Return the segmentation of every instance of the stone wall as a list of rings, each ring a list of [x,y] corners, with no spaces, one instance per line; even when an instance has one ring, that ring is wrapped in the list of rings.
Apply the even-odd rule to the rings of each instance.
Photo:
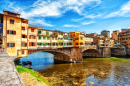
[[[126,49],[126,54],[129,55],[130,55],[130,48]]]

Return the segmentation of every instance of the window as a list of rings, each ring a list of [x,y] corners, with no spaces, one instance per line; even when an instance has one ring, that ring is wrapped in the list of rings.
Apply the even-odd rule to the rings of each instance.
[[[34,29],[31,29],[31,32],[34,32]]]
[[[22,35],[22,38],[27,38],[27,35]]]
[[[78,43],[75,43],[75,45],[78,45]]]
[[[80,43],[80,45],[83,45],[83,43]]]
[[[15,47],[15,43],[7,43],[7,46],[10,47]]]
[[[25,30],[25,27],[22,27],[22,30]]]
[[[47,39],[45,38],[47,37],[43,37],[43,40]]]
[[[23,47],[26,47],[27,45],[27,43],[21,43],[22,48]]]
[[[63,35],[63,33],[59,33],[59,35]]]
[[[42,43],[39,43],[39,45],[42,45]]]
[[[12,19],[10,19],[10,24],[14,24],[14,20]]]
[[[50,40],[50,37],[47,37],[47,40]]]
[[[36,46],[36,43],[34,42],[29,42],[29,46]]]
[[[78,38],[75,38],[75,40],[78,40]]]
[[[69,45],[72,45],[72,43],[69,43]]]
[[[28,24],[28,21],[24,21],[22,22]]]
[[[41,32],[42,31],[38,30],[38,34],[41,34]]]
[[[46,35],[49,36],[49,32],[47,30]]]
[[[83,40],[83,38],[80,38],[80,40]]]
[[[22,50],[22,54],[24,54],[24,50]]]
[[[64,45],[65,47],[67,43],[64,43]]]
[[[44,47],[45,45],[45,43],[41,43],[43,44]]]
[[[41,36],[39,36],[38,39],[41,39]]]
[[[52,40],[54,40],[54,37],[52,37]]]
[[[11,34],[16,35],[16,31],[8,30],[7,29],[7,34]]]
[[[31,35],[29,35],[29,39],[35,39],[35,36]]]

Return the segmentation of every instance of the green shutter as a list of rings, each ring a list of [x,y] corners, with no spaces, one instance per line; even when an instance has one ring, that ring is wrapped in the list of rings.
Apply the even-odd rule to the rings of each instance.
[[[67,45],[68,47],[68,42]]]
[[[45,38],[47,37],[43,37],[43,40],[47,39]]]
[[[38,34],[40,34],[42,32],[38,30]]]
[[[67,43],[64,43],[64,47],[66,44]]]
[[[49,32],[46,32],[46,35],[49,36]]]
[[[51,42],[50,45],[51,47]]]
[[[44,44],[47,45],[47,43]]]
[[[39,36],[39,39],[41,39],[41,36]]]
[[[47,40],[50,40],[50,37],[47,37]]]
[[[38,45],[39,45],[38,41],[37,44]]]

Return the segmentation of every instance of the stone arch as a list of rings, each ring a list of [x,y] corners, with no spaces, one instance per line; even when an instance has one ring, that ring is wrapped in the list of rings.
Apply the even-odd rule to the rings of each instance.
[[[28,50],[28,55],[33,53],[40,52],[48,52],[54,55],[54,63],[58,63],[71,62],[69,54],[67,54],[67,53],[63,51],[63,52],[59,50]]]
[[[84,57],[101,57],[101,52],[96,49],[85,49],[87,50],[83,50],[82,55]]]

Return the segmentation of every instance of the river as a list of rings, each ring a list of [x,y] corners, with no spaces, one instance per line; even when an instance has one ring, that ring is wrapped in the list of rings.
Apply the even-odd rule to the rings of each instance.
[[[53,55],[47,52],[39,52],[31,54],[27,57],[24,57],[20,59],[21,64],[23,60],[24,61],[31,61],[32,63],[33,70],[38,71],[42,75],[47,78],[48,82],[49,82],[54,85],[59,86],[130,86],[130,58],[124,59],[123,60],[123,61],[119,59],[118,60],[110,58],[85,58],[82,63],[78,63],[60,64],[54,64],[54,59]]]

